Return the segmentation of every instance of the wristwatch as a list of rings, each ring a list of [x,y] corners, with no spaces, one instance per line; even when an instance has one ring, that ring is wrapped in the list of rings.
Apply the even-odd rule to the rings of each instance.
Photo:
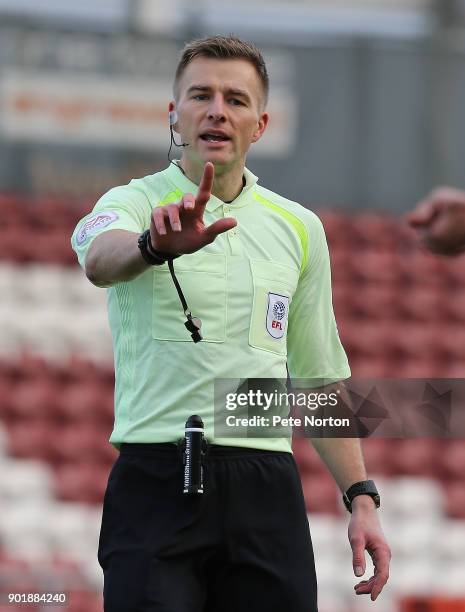
[[[345,506],[348,511],[352,513],[352,502],[355,497],[359,495],[369,495],[373,500],[377,509],[380,507],[380,496],[373,480],[364,480],[366,481],[361,481],[354,484],[343,494],[342,498]]]
[[[173,260],[179,257],[180,255],[169,253],[162,252],[157,250],[153,249],[150,242],[150,230],[148,229],[139,236],[138,241],[138,247],[144,260],[151,265],[161,265],[168,261]]]

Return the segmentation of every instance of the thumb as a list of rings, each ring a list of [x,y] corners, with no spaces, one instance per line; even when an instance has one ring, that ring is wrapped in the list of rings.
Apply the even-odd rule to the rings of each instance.
[[[420,227],[429,224],[437,213],[437,207],[434,202],[426,202],[419,205],[414,211],[407,215],[407,220],[409,224],[413,227]]]
[[[233,228],[237,225],[237,221],[232,218],[225,218],[217,221],[205,228],[205,232],[214,240],[220,233],[223,233]]]

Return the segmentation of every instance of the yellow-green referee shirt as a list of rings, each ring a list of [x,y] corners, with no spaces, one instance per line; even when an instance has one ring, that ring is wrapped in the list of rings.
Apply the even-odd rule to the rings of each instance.
[[[290,440],[286,438],[213,438],[213,391],[215,378],[286,378],[286,362],[291,379],[345,379],[351,375],[346,356],[339,339],[332,306],[330,264],[324,230],[318,217],[306,208],[258,185],[256,176],[244,169],[245,186],[234,202],[226,203],[212,195],[206,207],[204,219],[207,225],[222,217],[235,217],[237,226],[197,252],[175,259],[175,270],[193,315],[201,318],[203,342],[195,344],[184,326],[185,319],[167,264],[151,268],[130,282],[116,284],[107,290],[109,319],[115,354],[115,425],[109,441],[117,446],[122,442],[172,442],[182,437],[185,420],[192,414],[199,414],[204,422],[207,439],[218,444],[290,451]],[[72,236],[72,245],[83,267],[88,249],[95,237],[107,230],[122,229],[140,233],[149,227],[152,207],[179,201],[185,192],[196,194],[198,188],[172,163],[166,170],[112,189],[99,200],[91,213],[79,222]]]

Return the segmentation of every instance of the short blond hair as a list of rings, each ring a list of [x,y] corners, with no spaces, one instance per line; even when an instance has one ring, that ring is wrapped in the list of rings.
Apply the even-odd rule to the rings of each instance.
[[[173,89],[175,99],[177,99],[179,94],[178,85],[180,79],[184,71],[188,64],[198,57],[203,57],[221,59],[242,59],[251,63],[254,67],[261,83],[263,94],[263,106],[267,105],[269,90],[269,77],[264,59],[259,49],[253,44],[230,35],[231,36],[216,36],[199,39],[194,40],[186,44],[182,51],[181,57],[176,70]]]

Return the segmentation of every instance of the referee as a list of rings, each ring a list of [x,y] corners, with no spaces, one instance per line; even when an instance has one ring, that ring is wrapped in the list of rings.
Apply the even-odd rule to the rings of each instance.
[[[108,288],[108,308],[115,355],[115,425],[109,441],[121,452],[111,471],[105,496],[98,557],[104,573],[104,609],[113,612],[317,612],[317,591],[312,547],[301,486],[288,437],[214,437],[214,379],[286,378],[286,365],[291,379],[342,381],[351,375],[345,354],[340,342],[332,308],[329,257],[322,223],[311,211],[259,185],[257,177],[245,167],[247,151],[265,132],[269,118],[266,108],[269,83],[264,59],[256,47],[237,38],[220,36],[193,41],[185,47],[175,75],[173,100],[169,103],[169,124],[181,138],[182,156],[165,170],[109,190],[76,228],[71,241],[89,280],[96,286]],[[377,517],[378,496],[373,483],[367,479],[358,439],[311,439],[342,491],[351,514],[348,532],[356,577],[365,573],[365,549],[372,555],[375,574],[354,587],[357,594],[369,594],[376,599],[387,581],[390,553]],[[208,448],[205,461],[205,494],[185,495],[182,490],[183,466],[177,442],[183,437],[185,421],[194,413],[202,417]],[[203,341],[193,342],[184,316],[193,335],[200,333]],[[173,259],[178,288],[170,275]],[[183,314],[179,291],[188,303]]]

